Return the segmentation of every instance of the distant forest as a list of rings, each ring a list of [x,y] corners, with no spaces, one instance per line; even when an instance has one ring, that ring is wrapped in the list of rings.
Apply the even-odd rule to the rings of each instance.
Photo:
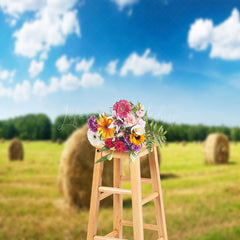
[[[6,120],[0,121],[0,138],[9,139],[16,137],[18,137],[23,140],[50,140],[55,141],[58,139],[66,140],[70,136],[72,132],[78,128],[83,126],[87,121],[87,119],[93,114],[73,115],[61,115],[57,117],[53,124],[47,115],[43,114],[29,114],[27,115],[18,117]],[[198,125],[180,124],[171,124],[164,122],[158,121],[158,123],[163,125],[167,131],[167,141],[203,141],[208,134],[217,132],[226,134],[231,141],[240,141],[240,127],[213,126]]]

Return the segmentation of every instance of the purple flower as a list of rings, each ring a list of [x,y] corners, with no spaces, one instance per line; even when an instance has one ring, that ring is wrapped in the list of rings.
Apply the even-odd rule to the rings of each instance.
[[[135,152],[139,152],[141,148],[141,145],[134,145],[133,143],[132,148],[132,150]]]
[[[127,135],[125,138],[125,142],[129,147],[131,145],[130,136],[131,135]]]
[[[96,120],[96,116],[92,115],[88,120],[88,125],[89,129],[93,132],[97,132],[97,130],[99,126]]]
[[[125,145],[125,149],[124,152],[129,152],[130,151],[129,146]]]

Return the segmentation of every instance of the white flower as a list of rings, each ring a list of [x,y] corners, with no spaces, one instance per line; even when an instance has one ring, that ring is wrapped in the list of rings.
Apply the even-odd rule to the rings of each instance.
[[[93,132],[89,129],[87,133],[87,135],[88,139],[91,144],[91,145],[96,146],[103,144],[103,141],[100,140],[100,133],[98,132],[94,133],[96,132]]]
[[[137,135],[141,135],[145,134],[145,127],[141,125],[134,125],[136,126],[132,127],[131,132],[135,132]]]

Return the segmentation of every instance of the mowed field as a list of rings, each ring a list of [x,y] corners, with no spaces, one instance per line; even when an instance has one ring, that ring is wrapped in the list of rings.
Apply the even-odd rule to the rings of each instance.
[[[161,150],[162,158],[161,171],[163,193],[169,240],[240,240],[240,143],[231,145],[230,163],[228,165],[210,166],[204,164],[202,143],[189,143],[184,148],[181,144],[171,143]],[[7,153],[8,141],[0,145],[0,239],[17,240],[86,240],[88,209],[78,211],[66,210],[61,201],[57,186],[57,180],[60,157],[64,145],[46,142],[36,142],[24,143],[25,153],[25,160],[21,162],[8,162]],[[105,208],[100,210],[99,223],[99,234],[103,235],[112,231],[112,208]],[[144,222],[149,223],[155,223],[154,203],[150,203],[143,208]],[[124,198],[124,219],[131,220],[131,202],[129,198]],[[145,231],[145,240],[157,240],[156,233],[151,231]],[[124,227],[124,238],[132,240],[132,228]],[[143,184],[143,197],[151,192],[151,186]],[[125,188],[130,187],[126,183]]]

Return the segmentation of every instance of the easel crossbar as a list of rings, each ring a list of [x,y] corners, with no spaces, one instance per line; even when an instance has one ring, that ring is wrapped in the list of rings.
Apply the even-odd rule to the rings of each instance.
[[[157,231],[159,230],[159,227],[158,226],[153,224],[149,224],[143,223],[144,230],[145,229]],[[122,226],[126,226],[133,227],[133,222],[125,220],[122,220],[121,223]]]
[[[101,192],[115,194],[119,194],[132,195],[132,191],[127,189],[116,188],[110,187],[99,187],[99,191]]]

